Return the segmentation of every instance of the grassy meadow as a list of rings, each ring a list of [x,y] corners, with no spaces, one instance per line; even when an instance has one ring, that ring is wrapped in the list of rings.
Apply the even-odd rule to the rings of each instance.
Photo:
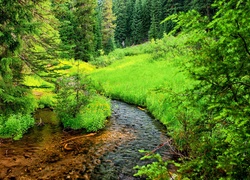
[[[178,43],[173,37],[165,37],[165,39],[138,46],[127,48],[123,50],[123,54],[121,56],[121,50],[113,52],[113,56],[116,56],[115,61],[106,67],[95,70],[91,72],[90,76],[96,83],[97,88],[103,89],[106,95],[111,98],[122,100],[129,103],[145,107],[159,120],[166,125],[170,123],[175,123],[174,118],[176,109],[175,105],[171,102],[174,98],[173,93],[177,96],[181,96],[183,90],[191,86],[192,82],[187,77],[183,72],[182,74],[180,67],[177,65],[181,58],[186,58],[184,53],[182,55],[173,54],[172,47]],[[169,41],[166,43],[162,44],[162,41]],[[108,56],[112,56],[112,54]]]

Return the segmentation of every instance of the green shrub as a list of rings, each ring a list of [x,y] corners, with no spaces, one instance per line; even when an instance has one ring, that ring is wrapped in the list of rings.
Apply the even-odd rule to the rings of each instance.
[[[141,177],[145,175],[147,178],[147,180],[166,180],[171,178],[172,177],[167,167],[168,167],[169,162],[173,163],[170,161],[163,161],[161,156],[159,155],[161,154],[155,154],[151,152],[142,150],[140,150],[140,152],[146,154],[146,155],[141,158],[141,160],[145,160],[147,159],[154,160],[153,162],[146,165],[140,166],[138,165],[133,168],[139,171],[133,176],[139,176]]]
[[[8,117],[1,116],[0,119],[0,136],[6,138],[12,138],[15,140],[22,138],[22,136],[29,128],[33,126],[35,121],[34,120],[31,115],[27,114],[26,115],[18,114],[16,115],[11,115]]]
[[[95,131],[96,131],[103,128],[105,125],[105,119],[111,115],[111,106],[109,101],[105,98],[101,96],[94,96],[88,105],[84,106],[81,111],[80,115],[83,120],[82,127],[83,128],[85,128],[88,132]]]
[[[51,108],[55,106],[56,100],[54,96],[56,95],[50,94],[46,94],[42,96],[41,97],[38,101],[39,107],[40,108],[50,107]]]
[[[73,76],[69,77],[65,77],[61,79],[59,91],[58,96],[58,100],[56,108],[56,111],[64,127],[68,127],[74,129],[85,129],[89,132],[90,131],[96,131],[104,127],[104,123],[106,118],[110,115],[110,104],[106,98],[99,96],[93,87],[92,83],[88,77],[82,77]]]
[[[61,120],[65,128],[66,127],[72,127],[76,129],[75,119],[77,118],[81,108],[87,104],[89,99],[91,95],[89,91],[88,93],[87,84],[85,87],[78,78],[77,76],[71,76],[69,77],[63,77],[60,79],[59,90],[58,94],[57,95],[57,100],[56,111],[60,120]]]

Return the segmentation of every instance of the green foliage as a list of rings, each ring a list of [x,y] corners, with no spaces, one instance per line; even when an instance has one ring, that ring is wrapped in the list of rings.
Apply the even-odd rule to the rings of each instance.
[[[115,32],[115,40],[118,47],[122,47],[125,46],[126,35],[127,27],[127,13],[126,9],[125,2],[124,0],[119,0],[114,3],[114,9],[116,17],[116,28],[114,34]]]
[[[187,37],[183,36],[180,38],[176,38],[172,36],[167,36],[169,35],[164,34],[163,38],[159,40],[156,40],[152,39],[148,49],[147,52],[152,54],[152,60],[169,60],[174,59],[173,63],[174,62],[177,65],[179,65],[180,60],[181,62],[185,60],[181,60],[183,59],[178,60],[179,57],[185,56],[186,59],[187,57],[188,51],[185,47],[185,44]]]
[[[51,4],[51,0],[45,0],[43,1],[36,1],[34,8],[29,11],[33,12],[32,15],[33,20],[32,21],[36,26],[35,33],[25,35],[24,39],[23,37],[22,49],[19,56],[27,67],[30,69],[32,74],[36,74],[40,76],[44,76],[44,78],[48,77],[48,73],[50,77],[57,75],[53,72],[52,68],[57,62],[57,58],[59,54],[59,46],[61,41],[59,35],[58,29],[59,21],[57,20],[52,12]]]
[[[76,23],[74,31],[76,39],[75,40],[75,57],[73,57],[77,60],[82,60],[86,62],[92,59],[93,57],[95,47],[94,40],[94,36],[95,16],[95,10],[97,5],[97,1],[95,0],[81,0],[79,1],[75,1],[74,7],[75,9],[74,14],[76,19]]]
[[[207,179],[211,178],[220,179],[249,179],[249,173],[249,89],[248,66],[249,58],[249,36],[247,32],[249,16],[249,3],[241,1],[217,1],[218,12],[211,23],[208,17],[204,17],[192,10],[186,14],[181,13],[170,18],[177,25],[174,33],[183,32],[177,37],[165,37],[161,40],[153,41],[141,52],[147,52],[153,55],[143,54],[132,56],[127,56],[105,68],[99,70],[91,75],[94,79],[102,83],[106,94],[114,98],[121,99],[128,102],[147,106],[151,113],[169,127],[169,133],[174,140],[174,144],[183,155],[182,164],[179,170],[183,178],[198,179],[196,178]],[[184,71],[179,74],[179,70]],[[145,168],[143,172],[149,170]]]
[[[161,0],[156,0],[151,2],[151,23],[149,31],[149,37],[150,41],[152,39],[157,39],[162,37],[163,33],[163,32],[160,31],[160,23],[162,20],[161,13],[162,13],[161,9],[162,11],[162,4]]]
[[[48,88],[53,89],[54,87],[54,85],[53,84],[46,81],[40,77],[36,75],[27,75],[24,77],[24,81],[23,84],[29,87],[36,88]]]
[[[22,138],[22,136],[28,129],[29,128],[33,126],[35,121],[33,117],[30,116],[32,115],[26,114],[27,115],[17,114],[13,114],[9,116],[0,116],[0,137],[7,138],[12,138],[15,140]]]
[[[97,95],[99,96],[96,96],[92,97],[89,103],[81,109],[81,111],[79,115],[81,119],[81,124],[79,124],[78,128],[80,127],[86,129],[87,132],[91,132],[96,131],[103,128],[105,126],[106,118],[110,116],[111,114],[111,106],[109,101],[104,97]]]
[[[60,77],[60,79],[58,79],[59,83],[58,92],[58,101],[56,109],[58,115],[65,127],[70,127],[71,125],[71,119],[76,118],[77,115],[80,111],[81,107],[87,104],[88,103],[88,99],[89,93],[84,85],[79,78],[80,78],[77,74],[76,76],[64,77]]]
[[[117,0],[113,2],[113,6],[114,12],[117,18],[116,23],[115,36],[115,40],[118,47],[127,47],[136,44],[142,43],[152,39],[157,39],[162,38],[164,33],[168,33],[175,27],[176,23],[172,21],[168,21],[163,23],[160,22],[167,17],[180,12],[186,12],[190,10],[195,10],[211,19],[217,10],[211,6],[213,4],[214,0],[156,0],[153,1],[149,0]]]
[[[113,41],[114,35],[115,26],[114,22],[116,18],[113,13],[112,6],[112,0],[105,0],[104,2],[103,0],[102,11],[102,27],[101,31],[102,35],[102,46],[106,54],[107,54],[113,50],[114,48],[114,39]]]
[[[113,98],[117,99],[121,99],[127,102],[143,105],[150,107],[153,103],[151,111],[156,111],[159,109],[163,110],[165,107],[161,108],[160,104],[155,103],[157,100],[156,96],[151,96],[154,89],[167,85],[175,91],[179,92],[179,89],[185,89],[186,85],[184,84],[192,83],[187,81],[184,74],[178,73],[179,69],[175,65],[175,60],[179,60],[185,57],[172,56],[176,57],[171,60],[161,60],[163,61],[152,60],[152,56],[149,54],[142,54],[145,52],[153,52],[152,46],[149,44],[142,44],[144,45],[127,48],[118,51],[122,53],[131,56],[124,56],[119,61],[115,61],[109,66],[91,73],[91,76],[94,80],[99,82],[102,86],[107,95]],[[161,112],[155,117],[162,119],[168,114],[167,111],[164,111],[164,116]],[[108,57],[109,56],[105,57],[109,60]]]
[[[0,113],[6,116],[10,114],[21,113],[30,113],[33,109],[32,105],[33,101],[28,95],[30,93],[26,87],[22,86],[22,82],[23,78],[22,70],[24,62],[19,56],[22,49],[22,45],[24,41],[24,37],[31,33],[35,33],[34,32],[36,25],[32,21],[33,17],[32,13],[34,8],[34,2],[29,2],[31,3],[25,2],[21,3],[17,1],[8,1],[2,0],[0,3],[1,10],[0,25],[0,84]]]
[[[218,10],[211,22],[205,17],[194,11],[188,12],[187,14],[181,13],[173,19],[178,23],[177,28],[182,30],[183,33],[189,33],[189,37],[186,44],[190,51],[190,58],[182,64],[185,70],[189,73],[191,78],[200,82],[191,89],[186,92],[189,95],[181,106],[189,110],[197,109],[199,113],[189,114],[182,110],[184,114],[176,119],[182,123],[184,118],[188,118],[187,125],[182,127],[182,132],[193,132],[183,137],[176,135],[172,137],[176,140],[180,137],[180,141],[175,141],[178,148],[187,151],[190,160],[183,159],[183,164],[180,170],[184,177],[193,178],[199,177],[203,179],[212,177],[216,179],[248,179],[250,176],[249,161],[250,157],[249,152],[249,118],[249,104],[250,102],[248,97],[249,91],[248,71],[249,65],[249,49],[250,37],[247,32],[249,17],[249,11],[250,3],[241,1],[232,1],[217,0],[214,5]],[[184,144],[180,143],[184,141],[188,142]]]
[[[74,129],[85,129],[89,132],[92,131],[96,131],[104,127],[106,117],[110,116],[111,111],[110,108],[110,104],[106,98],[99,96],[93,88],[92,82],[87,78],[76,75],[74,76],[65,77],[59,79],[59,87],[58,98],[57,102],[56,111],[64,127],[68,127]]]
[[[55,95],[51,94],[46,94],[42,96],[41,97],[38,101],[38,104],[39,108],[44,108],[46,107],[51,108],[55,107],[56,103]]]
[[[53,12],[58,20],[60,21],[59,24],[59,32],[61,41],[60,46],[61,51],[60,53],[60,57],[70,59],[74,57],[75,39],[76,39],[74,31],[75,24],[73,11],[71,10],[72,4],[73,3],[69,1],[61,2],[52,1]]]
[[[147,179],[148,180],[163,180],[170,179],[171,176],[169,172],[167,167],[169,162],[165,161],[163,161],[161,156],[159,155],[161,154],[155,154],[149,151],[140,150],[141,153],[145,153],[146,155],[141,158],[141,160],[149,159],[153,160],[157,160],[149,164],[141,166],[136,166],[133,168],[139,171],[133,176],[140,176],[146,175]]]
[[[132,27],[131,25],[133,40],[133,44],[138,44],[142,42],[143,36],[142,37],[143,33],[142,14],[142,4],[141,0],[136,0],[135,3],[133,14]]]
[[[96,8],[96,20],[94,28],[94,32],[95,36],[94,40],[95,44],[95,57],[97,57],[103,54],[101,54],[103,48],[102,35],[101,31],[102,29],[102,14],[100,5],[98,3],[98,6]]]

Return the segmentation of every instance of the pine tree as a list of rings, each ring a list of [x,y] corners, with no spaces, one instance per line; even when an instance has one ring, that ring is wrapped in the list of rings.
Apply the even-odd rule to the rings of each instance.
[[[97,3],[96,0],[78,0],[74,6],[75,12],[76,21],[75,32],[76,36],[75,41],[76,46],[75,49],[75,59],[86,61],[88,61],[92,59],[94,52],[95,45],[94,44],[94,32],[95,20],[96,20],[95,16]]]
[[[127,28],[127,11],[124,0],[119,0],[115,2],[114,9],[116,17],[116,23],[115,36],[115,40],[118,47],[122,47],[126,46],[125,42],[127,35],[126,36]]]
[[[214,0],[187,0],[185,4],[186,8],[186,10],[190,10],[193,9],[197,11],[203,15],[207,16],[211,19],[215,12],[215,10],[211,7],[212,6],[210,5],[214,3]]]
[[[96,19],[94,29],[95,39],[94,37],[95,51],[95,56],[99,56],[100,55],[100,51],[103,49],[102,40],[102,32],[101,34],[102,28],[102,17],[101,6],[99,3],[96,9]]]
[[[143,27],[142,34],[143,41],[147,41],[149,36],[148,35],[151,23],[151,0],[144,0],[146,1],[142,2],[142,23]]]
[[[59,33],[58,29],[59,23],[58,19],[56,19],[52,11],[51,2],[50,0],[44,0],[34,7],[33,12],[35,12],[33,18],[36,23],[39,24],[36,29],[36,33],[34,34],[25,35],[23,38],[23,47],[20,56],[21,58],[33,73],[40,75],[46,73],[46,77],[50,72],[50,77],[56,74],[51,71],[49,72],[47,66],[51,66],[55,63],[57,63],[57,58],[59,55],[59,47],[61,42]]]
[[[33,13],[34,5],[32,1],[28,2],[26,1],[22,2],[13,0],[2,0],[0,3],[1,10],[0,23],[0,88],[0,113],[6,115],[19,112],[26,113],[30,112],[33,110],[28,97],[27,96],[27,89],[22,84],[22,71],[24,63],[20,56],[20,52],[22,49],[22,44],[26,36],[34,32],[36,26],[33,21]]]
[[[114,41],[113,43],[114,35],[115,26],[114,22],[116,18],[115,17],[112,10],[112,0],[106,0],[103,2],[102,17],[102,39],[103,47],[105,52],[108,53],[114,49]]]
[[[133,13],[132,26],[131,25],[132,32],[133,44],[138,44],[142,42],[143,29],[142,14],[142,5],[141,0],[136,0]]]
[[[132,41],[132,24],[133,16],[133,12],[135,1],[136,0],[127,0],[126,3],[126,10],[127,8],[126,12],[127,10],[126,15],[127,13],[126,19],[127,23],[126,21],[126,27],[127,27],[125,44],[128,46],[132,45],[133,44]]]
[[[72,9],[72,2],[69,0],[61,0],[59,1],[53,0],[53,12],[58,20],[60,21],[59,24],[59,30],[61,42],[60,47],[60,56],[63,58],[67,58],[69,59],[74,57],[75,39],[76,39],[75,36],[74,28],[75,24],[75,18]]]
[[[152,39],[161,38],[163,34],[161,33],[160,28],[160,23],[162,20],[161,11],[162,7],[161,0],[154,0],[156,1],[152,1],[151,12],[151,24],[149,32],[149,39]]]

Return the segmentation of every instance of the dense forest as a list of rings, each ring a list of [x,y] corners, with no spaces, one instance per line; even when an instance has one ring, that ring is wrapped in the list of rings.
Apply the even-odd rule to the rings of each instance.
[[[20,139],[25,132],[34,125],[35,121],[32,115],[36,109],[46,106],[53,108],[57,113],[64,127],[69,127],[73,129],[86,129],[89,133],[105,127],[105,118],[110,115],[110,102],[102,95],[147,107],[151,113],[167,126],[175,149],[173,153],[178,157],[175,162],[171,161],[163,161],[157,156],[153,155],[147,158],[156,158],[160,161],[141,167],[137,166],[138,171],[137,176],[146,175],[151,179],[165,179],[170,176],[166,167],[170,164],[174,164],[179,169],[178,176],[184,179],[250,179],[250,129],[249,125],[250,105],[250,84],[249,80],[250,52],[249,46],[250,40],[249,28],[250,16],[250,1],[234,0],[103,0],[0,0],[0,115],[0,137]],[[118,94],[114,90],[104,84],[110,80],[101,78],[107,77],[112,74],[103,74],[98,78],[93,75],[94,81],[81,69],[82,65],[90,69],[89,63],[101,68],[127,56],[134,56],[139,54],[150,54],[150,63],[146,63],[149,67],[155,62],[171,63],[187,80],[177,85],[183,88],[177,90],[171,80],[155,87],[150,87],[143,96],[123,94],[126,88],[122,87]],[[43,99],[35,97],[39,88],[44,92],[52,95]],[[34,84],[33,79],[28,82],[30,77],[37,77],[42,83]],[[155,67],[152,77],[156,75],[162,76]],[[95,108],[95,114],[87,111]],[[133,50],[128,47],[141,48]],[[147,73],[137,70],[142,74]]]

